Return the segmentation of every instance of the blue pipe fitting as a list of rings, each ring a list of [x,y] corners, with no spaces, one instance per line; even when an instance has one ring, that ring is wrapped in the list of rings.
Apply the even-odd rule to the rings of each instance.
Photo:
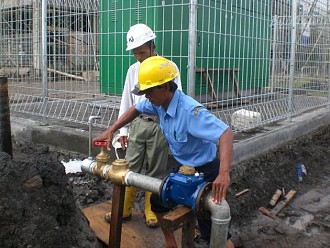
[[[173,208],[174,206],[182,204],[182,205],[190,207],[195,211],[197,202],[198,193],[206,183],[203,181],[204,175],[203,173],[197,173],[190,175],[185,175],[178,172],[176,173],[171,173],[164,181],[161,191],[161,198],[163,205],[169,208]]]

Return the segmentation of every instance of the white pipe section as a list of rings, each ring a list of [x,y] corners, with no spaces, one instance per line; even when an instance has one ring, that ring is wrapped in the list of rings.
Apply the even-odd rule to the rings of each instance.
[[[211,195],[211,191],[206,198],[205,205],[205,209],[209,211],[210,212],[212,224],[211,229],[210,245],[208,246],[211,248],[226,248],[228,229],[229,223],[231,218],[229,205],[228,205],[227,201],[223,199],[221,203],[222,204],[217,204],[213,201]]]
[[[82,161],[81,168],[82,172],[86,173],[90,173],[92,174],[94,166],[96,166],[96,161],[91,158],[87,158]]]
[[[159,194],[161,189],[162,181],[162,180],[148,176],[143,175],[138,173],[135,173],[131,171],[130,171],[126,174],[125,179],[125,184],[129,186],[133,186],[147,191]]]

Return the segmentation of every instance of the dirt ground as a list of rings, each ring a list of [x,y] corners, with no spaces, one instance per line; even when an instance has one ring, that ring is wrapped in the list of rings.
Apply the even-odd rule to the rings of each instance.
[[[243,162],[233,168],[233,172],[238,168],[245,170],[244,178],[236,178],[232,182],[227,199],[231,209],[232,220],[230,229],[236,247],[245,248],[273,247],[322,248],[330,247],[330,124],[316,131],[252,159]],[[0,153],[0,247],[5,248],[67,248],[90,248],[103,246],[89,227],[88,222],[81,212],[81,208],[112,199],[112,187],[111,183],[93,176],[81,173],[75,173],[65,174],[65,169],[61,161],[68,161],[72,159],[84,159],[86,155],[64,151],[51,147],[32,144],[22,140],[13,142],[13,159],[5,153]],[[283,189],[286,193],[293,189],[297,192],[292,201],[278,214],[278,218],[274,220],[261,214],[258,210],[262,206],[271,210],[268,204],[276,189]],[[297,179],[296,166],[301,161],[307,169],[307,175],[303,175],[303,180],[300,184]],[[143,210],[143,195],[140,191],[134,206],[139,212]],[[239,192],[248,189],[246,193],[236,196]]]

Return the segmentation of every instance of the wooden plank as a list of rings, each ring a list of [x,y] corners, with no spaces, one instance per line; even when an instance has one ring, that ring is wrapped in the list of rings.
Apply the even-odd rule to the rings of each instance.
[[[237,98],[241,98],[241,95],[237,79],[236,80],[235,72],[239,72],[239,68],[195,68],[195,72],[198,73],[202,73],[206,81],[208,87],[208,91],[211,96],[213,101],[217,100],[216,93],[213,86],[213,83],[210,76],[209,77],[209,72],[220,72],[229,73],[229,76],[232,82],[233,82],[234,89],[235,95],[236,93]]]
[[[235,197],[237,197],[249,191],[249,189],[245,189],[245,190],[239,192],[235,194]]]
[[[163,216],[163,220],[164,226],[165,228],[171,231],[173,231],[182,226],[183,222],[189,222],[189,220],[194,219],[194,216],[191,209],[187,207],[180,207],[176,209]]]
[[[143,247],[144,248],[158,248],[164,247],[164,238],[162,232],[160,228],[149,228],[145,225],[145,221],[142,213],[137,211],[133,209],[132,218],[131,220],[122,224],[121,243],[121,248]],[[110,211],[112,206],[111,201],[107,201],[102,203],[83,209],[83,212],[89,221],[91,229],[94,231],[99,240],[108,246],[109,238],[110,224],[104,220],[104,215]],[[182,234],[181,228],[175,231],[175,235],[178,245],[181,244],[181,232]]]
[[[286,205],[291,201],[294,196],[295,196],[296,192],[295,190],[290,190],[287,195],[286,195],[284,200],[280,201],[274,208],[271,212],[275,215],[275,216],[279,214]]]
[[[209,92],[212,98],[212,101],[216,101],[217,100],[216,93],[213,86],[213,83],[209,74],[207,70],[204,72],[203,73],[204,77],[207,83],[208,89]]]
[[[281,196],[282,194],[282,190],[277,189],[273,196],[272,197],[272,198],[269,203],[270,206],[274,207]]]
[[[120,248],[121,244],[122,222],[123,209],[124,208],[120,207],[124,205],[125,190],[125,186],[121,185],[116,185],[115,183],[113,190],[113,199],[112,197],[113,202],[111,210],[112,213],[114,213],[111,217],[110,227],[111,226],[115,228],[110,228],[109,239],[109,244],[108,246],[112,248]]]
[[[188,217],[192,217],[192,209],[187,207],[184,207],[182,206],[170,212],[163,217],[166,220],[173,222],[178,220],[179,218],[179,221],[184,221],[182,220]]]
[[[272,213],[272,212],[267,209],[263,207],[260,207],[259,210],[262,214],[271,218],[275,220],[278,218]]]
[[[194,247],[195,226],[196,224],[195,217],[191,208],[181,206],[163,216],[163,228],[173,232],[179,228],[182,228],[182,248],[189,248]]]
[[[112,202],[108,201],[107,202],[86,208],[83,209],[83,212],[89,221],[91,229],[94,231],[97,236],[103,243],[108,244],[110,227],[109,223],[106,222],[104,218],[105,213],[107,213],[111,211],[111,203]]]

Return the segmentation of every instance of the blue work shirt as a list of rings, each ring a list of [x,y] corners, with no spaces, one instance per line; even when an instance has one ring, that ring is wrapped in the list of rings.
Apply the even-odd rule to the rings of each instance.
[[[198,167],[214,160],[216,156],[216,145],[220,137],[229,126],[220,120],[201,104],[189,96],[185,95],[182,91],[176,90],[170,103],[167,110],[161,106],[155,106],[147,99],[144,100],[138,103],[135,107],[138,112],[153,115],[158,115],[160,120],[160,126],[174,157],[180,164]]]

